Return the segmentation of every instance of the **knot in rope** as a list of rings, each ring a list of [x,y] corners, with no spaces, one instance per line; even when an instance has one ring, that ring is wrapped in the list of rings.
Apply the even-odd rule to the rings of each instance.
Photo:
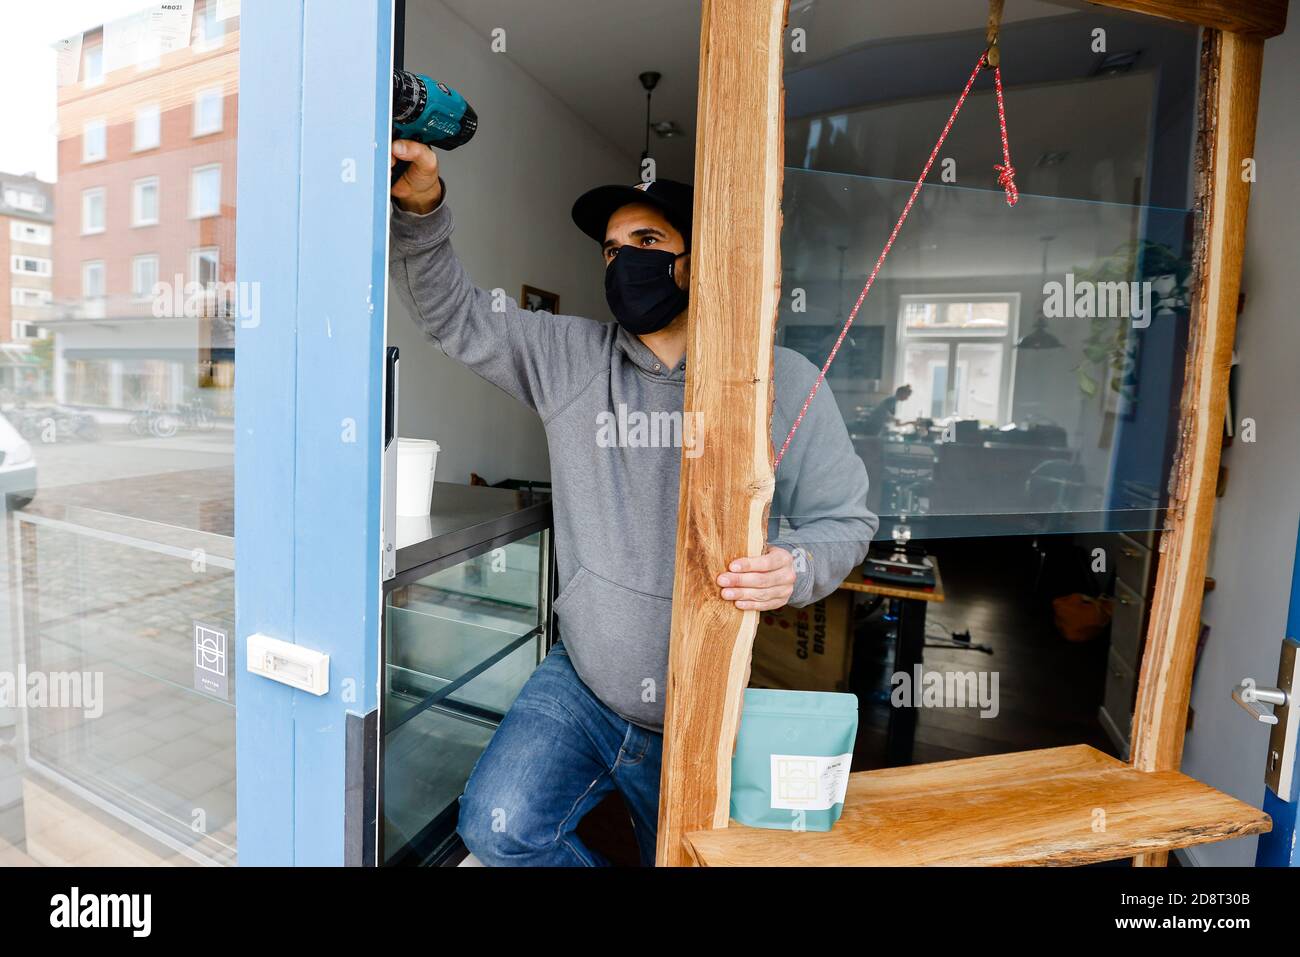
[[[1014,181],[1015,169],[1009,165],[995,164],[993,169],[998,172],[997,183],[1006,191],[1006,201],[1009,206],[1015,206],[1019,197],[1018,190]]]

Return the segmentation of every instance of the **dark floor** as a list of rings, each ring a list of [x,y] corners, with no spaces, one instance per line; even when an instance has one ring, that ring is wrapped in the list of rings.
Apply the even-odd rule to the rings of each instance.
[[[1113,755],[1116,751],[1097,721],[1105,674],[1107,639],[1075,645],[1059,636],[1052,622],[1051,598],[1088,587],[1080,555],[1068,539],[1044,539],[1041,552],[1028,537],[943,540],[926,544],[939,563],[948,600],[928,605],[927,634],[935,637],[970,630],[972,643],[992,646],[992,656],[971,650],[926,647],[923,668],[944,671],[997,671],[999,709],[996,717],[982,718],[978,708],[924,708],[919,712],[912,763],[916,764],[1082,743]],[[860,716],[853,771],[885,767],[885,734],[890,712],[888,697],[893,666],[892,625],[883,606],[857,622],[851,689],[859,698]],[[620,865],[635,866],[638,857],[625,810],[615,793],[587,817],[578,828],[579,836]]]
[[[1076,556],[1068,542],[1047,542],[1048,556],[1040,571],[1040,557],[1026,537],[948,540],[932,543],[929,551],[938,558],[948,600],[929,604],[926,621],[928,637],[970,630],[972,643],[992,646],[992,655],[964,649],[925,648],[924,669],[944,671],[997,671],[999,708],[996,717],[982,718],[978,708],[920,709],[912,762],[916,764],[1072,744],[1085,743],[1111,754],[1115,750],[1096,719],[1105,677],[1106,639],[1076,645],[1062,638],[1054,627],[1050,601],[1057,595],[1087,587],[1079,578]],[[859,628],[851,687],[860,701],[860,722],[853,770],[883,767],[885,731],[891,708],[882,698],[893,672],[893,640],[882,608]]]

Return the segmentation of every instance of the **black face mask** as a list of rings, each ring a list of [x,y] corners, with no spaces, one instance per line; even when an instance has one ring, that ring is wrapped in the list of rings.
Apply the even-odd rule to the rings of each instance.
[[[687,307],[688,292],[678,286],[674,276],[676,261],[682,255],[652,248],[622,246],[607,268],[605,279],[607,302],[620,325],[636,336],[660,331]]]

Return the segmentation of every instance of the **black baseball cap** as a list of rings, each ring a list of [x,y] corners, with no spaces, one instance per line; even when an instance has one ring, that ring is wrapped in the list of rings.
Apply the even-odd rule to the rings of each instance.
[[[619,208],[634,203],[642,203],[657,208],[684,237],[687,249],[691,248],[691,232],[693,208],[693,188],[689,185],[666,179],[657,179],[648,183],[644,182],[629,186],[608,185],[595,188],[583,194],[575,203],[572,210],[572,218],[579,229],[603,246],[609,217]]]

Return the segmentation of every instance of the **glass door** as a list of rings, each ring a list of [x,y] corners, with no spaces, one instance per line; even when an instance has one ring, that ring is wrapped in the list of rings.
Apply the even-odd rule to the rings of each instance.
[[[375,747],[356,731],[378,714],[380,506],[388,107],[393,9],[387,0],[342,5],[70,0],[8,17],[0,34],[0,244],[5,245],[0,336],[0,864],[343,864],[373,853]],[[248,670],[251,635],[280,642],[324,668],[327,686],[304,689],[279,680],[274,660]]]
[[[0,863],[58,865],[232,864],[237,860],[234,511],[236,326],[256,319],[256,295],[235,279],[242,21],[239,2],[103,3],[86,0],[12,12],[0,32],[4,134],[0,139],[0,243],[7,247],[0,325],[0,484],[2,512],[0,673],[10,679],[0,700]]]

